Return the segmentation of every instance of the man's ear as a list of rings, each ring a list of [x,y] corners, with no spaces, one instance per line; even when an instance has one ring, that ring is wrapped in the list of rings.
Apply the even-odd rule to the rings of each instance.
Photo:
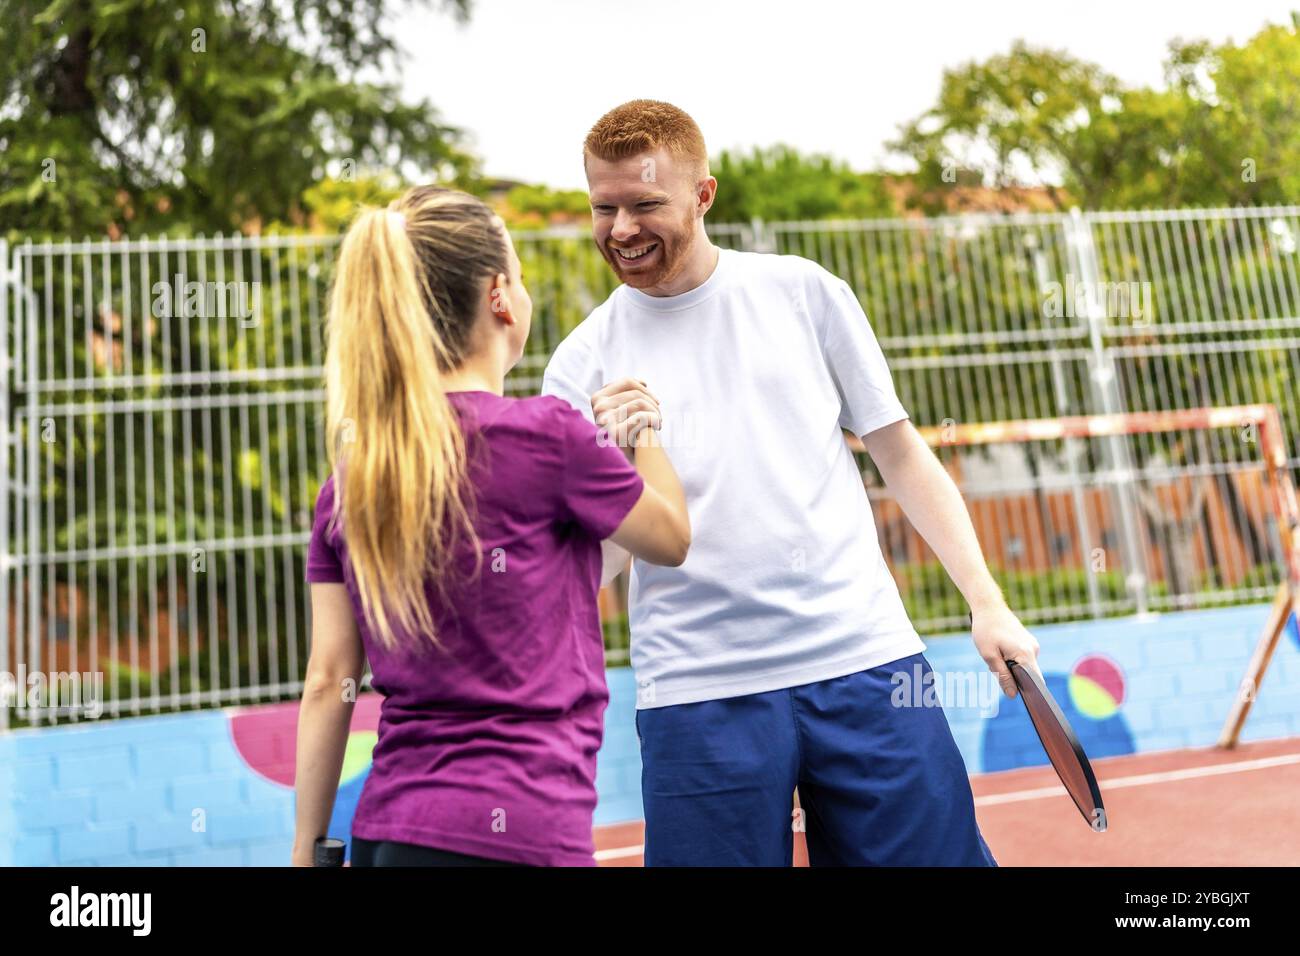
[[[699,214],[702,216],[707,213],[713,204],[716,197],[717,179],[709,175],[697,185],[696,195],[699,206]]]

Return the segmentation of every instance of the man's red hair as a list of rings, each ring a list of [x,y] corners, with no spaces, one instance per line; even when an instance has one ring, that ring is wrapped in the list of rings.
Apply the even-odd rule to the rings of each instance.
[[[684,161],[697,179],[708,176],[708,156],[703,136],[697,124],[686,112],[668,103],[646,99],[638,99],[621,104],[603,115],[591,129],[584,142],[583,158],[585,166],[588,155],[610,162],[614,162],[663,148],[674,158]]]

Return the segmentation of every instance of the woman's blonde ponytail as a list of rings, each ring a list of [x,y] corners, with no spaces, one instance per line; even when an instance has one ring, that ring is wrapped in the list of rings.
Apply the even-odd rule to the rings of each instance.
[[[442,378],[462,361],[475,315],[474,290],[480,278],[500,272],[504,253],[494,250],[492,214],[475,198],[449,190],[427,187],[409,194],[388,210],[370,209],[361,213],[346,234],[337,262],[329,309],[325,372],[327,396],[327,446],[336,480],[335,519],[340,520],[361,601],[372,631],[385,647],[393,648],[402,635],[422,636],[437,644],[425,588],[430,579],[442,589],[460,528],[474,537],[467,498],[465,442]]]

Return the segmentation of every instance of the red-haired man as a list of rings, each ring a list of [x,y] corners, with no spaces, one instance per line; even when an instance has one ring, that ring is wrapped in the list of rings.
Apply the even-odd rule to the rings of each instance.
[[[545,372],[543,391],[566,399],[621,443],[623,422],[650,413],[685,490],[694,537],[687,560],[678,568],[633,564],[630,615],[648,865],[790,865],[792,792],[798,787],[811,864],[996,865],[978,829],[965,765],[934,694],[908,685],[935,679],[880,551],[870,506],[841,428],[859,435],[906,514],[937,554],[972,608],[974,643],[1007,694],[1015,691],[1005,660],[1035,662],[1038,644],[1007,606],[987,569],[960,493],[909,421],[867,318],[849,285],[804,257],[721,250],[706,235],[703,222],[717,191],[700,130],[687,114],[670,104],[639,99],[610,110],[591,130],[583,146],[596,246],[623,283],[559,345]]]

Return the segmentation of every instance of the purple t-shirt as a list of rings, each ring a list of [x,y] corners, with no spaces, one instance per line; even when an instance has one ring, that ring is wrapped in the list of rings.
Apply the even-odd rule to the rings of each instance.
[[[459,574],[444,605],[432,580],[425,588],[442,651],[420,638],[415,650],[386,651],[372,635],[363,616],[346,546],[346,527],[329,529],[334,499],[333,475],[319,493],[307,564],[307,581],[346,583],[373,675],[373,687],[384,696],[371,769],[355,812],[351,833],[363,839],[405,842],[474,855],[540,865],[593,865],[592,817],[596,801],[594,777],[608,699],[597,600],[601,570],[600,541],[614,532],[642,494],[643,480],[618,447],[598,444],[596,428],[564,400],[547,396],[514,400],[483,391],[449,392],[467,438],[475,525],[484,563],[474,579],[472,545],[462,540],[455,557]]]

